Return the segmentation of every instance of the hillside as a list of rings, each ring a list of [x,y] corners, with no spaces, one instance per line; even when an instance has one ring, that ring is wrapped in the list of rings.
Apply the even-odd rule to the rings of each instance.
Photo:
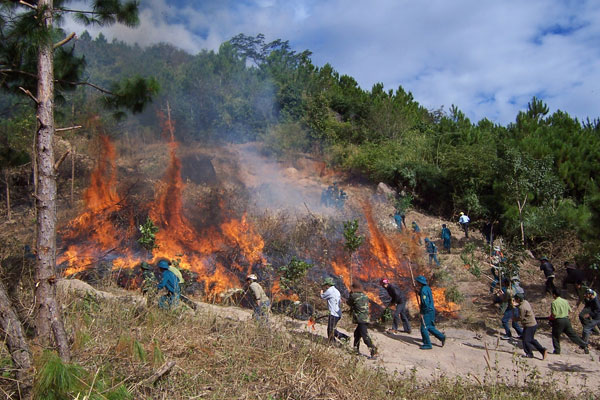
[[[100,148],[96,158],[82,153],[78,154],[78,206],[69,208],[66,175],[61,182],[59,266],[68,278],[81,277],[101,288],[130,298],[116,303],[91,295],[61,296],[76,361],[90,371],[101,368],[108,381],[123,382],[134,396],[181,398],[288,398],[383,398],[390,394],[409,397],[417,388],[424,391],[424,398],[474,398],[484,393],[499,393],[495,398],[570,397],[563,391],[580,393],[595,389],[599,372],[596,348],[589,357],[581,353],[563,337],[563,355],[549,355],[546,361],[520,359],[520,343],[500,341],[500,316],[490,300],[488,279],[475,276],[466,269],[460,255],[468,243],[474,244],[474,255],[485,275],[484,239],[475,231],[467,241],[454,221],[444,220],[412,209],[406,213],[407,223],[417,221],[424,237],[435,238],[440,250],[439,229],[446,222],[455,236],[452,255],[440,254],[441,268],[428,269],[425,251],[410,233],[398,234],[392,222],[393,204],[368,183],[332,169],[320,160],[300,155],[280,162],[264,157],[258,144],[230,145],[224,147],[176,146],[159,143],[132,146],[126,141],[103,141],[88,143],[89,148]],[[245,273],[257,272],[266,283],[277,277],[272,268],[289,263],[292,255],[314,264],[298,293],[278,289],[277,281],[272,281],[271,294],[275,300],[297,299],[317,307],[317,313],[323,313],[325,305],[317,296],[319,283],[324,276],[333,276],[344,293],[350,273],[363,282],[370,294],[373,317],[381,313],[378,281],[384,276],[411,291],[406,256],[415,274],[425,274],[440,291],[436,298],[440,312],[439,326],[449,336],[445,347],[426,352],[419,350],[418,316],[411,305],[413,334],[390,335],[379,322],[370,331],[382,354],[377,361],[357,359],[346,349],[329,348],[323,341],[325,325],[318,323],[313,331],[305,322],[276,315],[268,331],[251,323],[249,310],[205,303],[218,301],[222,292],[241,286]],[[150,215],[159,226],[158,247],[151,262],[161,258],[178,259],[188,282],[189,296],[201,306],[196,312],[184,308],[170,315],[150,307],[133,305],[142,254],[128,220],[140,222]],[[539,317],[549,313],[549,299],[542,296],[543,280],[536,261],[526,259],[521,268],[522,283]],[[360,231],[367,238],[349,268],[343,252],[342,222],[354,218],[359,221]],[[16,222],[4,222],[2,243],[27,242],[31,232],[28,207],[17,208]],[[162,359],[176,361],[177,368],[153,389],[138,385]],[[342,210],[322,205],[321,193],[335,181],[349,194]],[[542,321],[537,336],[544,346],[552,348],[548,330]],[[340,325],[351,334],[353,327],[347,314]],[[306,361],[311,365],[305,373],[298,372]],[[354,374],[371,383],[361,386]],[[229,232],[236,220],[241,230]],[[260,343],[269,343],[274,347],[262,350]],[[283,359],[290,351],[296,353],[292,359]],[[193,241],[184,237],[193,232]],[[235,367],[240,358],[244,367]],[[322,372],[327,378],[317,381]]]

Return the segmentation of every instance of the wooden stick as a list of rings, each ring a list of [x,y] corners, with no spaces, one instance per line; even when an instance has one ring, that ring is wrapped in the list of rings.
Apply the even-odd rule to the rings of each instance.
[[[176,361],[169,361],[164,364],[157,370],[148,378],[143,381],[142,380],[142,384],[153,384],[155,383],[166,374],[176,365]]]

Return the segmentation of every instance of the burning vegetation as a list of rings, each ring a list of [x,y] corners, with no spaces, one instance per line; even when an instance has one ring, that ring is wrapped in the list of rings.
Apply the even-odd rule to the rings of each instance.
[[[313,265],[308,274],[308,280],[319,281],[326,276],[331,276],[348,289],[353,278],[363,283],[373,304],[381,304],[378,281],[384,276],[398,283],[408,291],[412,290],[411,273],[430,275],[426,267],[422,265],[423,249],[414,233],[385,229],[375,215],[387,215],[387,202],[349,189],[350,197],[343,209],[331,209],[318,204],[323,185],[321,175],[310,169],[278,168],[286,174],[273,173],[276,163],[269,163],[256,152],[248,156],[246,152],[230,159],[226,168],[217,168],[218,184],[209,185],[183,181],[178,144],[173,136],[174,126],[169,117],[163,126],[167,139],[168,161],[162,178],[153,182],[142,174],[122,177],[118,173],[116,147],[107,136],[101,136],[97,165],[91,175],[89,187],[84,191],[84,211],[58,232],[60,241],[58,263],[63,269],[65,276],[76,276],[89,280],[110,276],[124,287],[137,288],[141,282],[140,265],[143,261],[154,264],[163,259],[174,260],[183,271],[187,282],[186,291],[200,296],[209,301],[219,301],[219,295],[242,286],[245,276],[252,272],[271,284],[266,288],[275,296],[295,301],[298,297],[281,289],[272,265],[286,265],[294,255]],[[356,252],[352,254],[345,250],[342,228],[343,220],[358,219],[365,239]],[[148,217],[157,226],[156,248],[148,251],[138,243],[139,227]],[[436,306],[440,311],[454,313],[459,307],[445,299],[444,289],[433,287]],[[282,205],[288,186],[292,205],[288,210]],[[247,177],[253,168],[268,176]],[[273,209],[264,206],[269,199],[275,199]],[[249,161],[266,163],[256,169]],[[241,149],[233,146],[228,151],[234,154]]]

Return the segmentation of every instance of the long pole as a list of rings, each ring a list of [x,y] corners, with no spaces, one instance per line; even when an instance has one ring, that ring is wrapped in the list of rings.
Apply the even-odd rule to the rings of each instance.
[[[409,268],[411,275],[412,282],[416,297],[418,306],[419,308],[419,313],[423,326],[427,327],[426,326],[423,315],[421,312],[421,303],[419,293],[418,293],[416,285],[412,268],[412,264],[409,256],[406,256],[407,261],[408,259]]]

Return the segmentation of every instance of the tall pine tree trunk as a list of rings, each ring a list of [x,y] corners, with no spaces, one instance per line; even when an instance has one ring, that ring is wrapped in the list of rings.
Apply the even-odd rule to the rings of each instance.
[[[36,246],[37,250],[36,269],[36,331],[42,342],[49,342],[53,335],[60,357],[64,360],[69,360],[70,356],[67,338],[56,297],[56,278],[55,274],[56,252],[56,180],[54,166],[53,140],[54,130],[54,84],[53,61],[53,44],[48,42],[43,42],[38,49],[38,64],[37,119],[38,127],[36,135],[37,169],[37,195],[36,199],[37,215],[37,237]],[[52,20],[53,0],[39,0],[37,8],[43,11],[43,23],[46,29],[52,29]]]

